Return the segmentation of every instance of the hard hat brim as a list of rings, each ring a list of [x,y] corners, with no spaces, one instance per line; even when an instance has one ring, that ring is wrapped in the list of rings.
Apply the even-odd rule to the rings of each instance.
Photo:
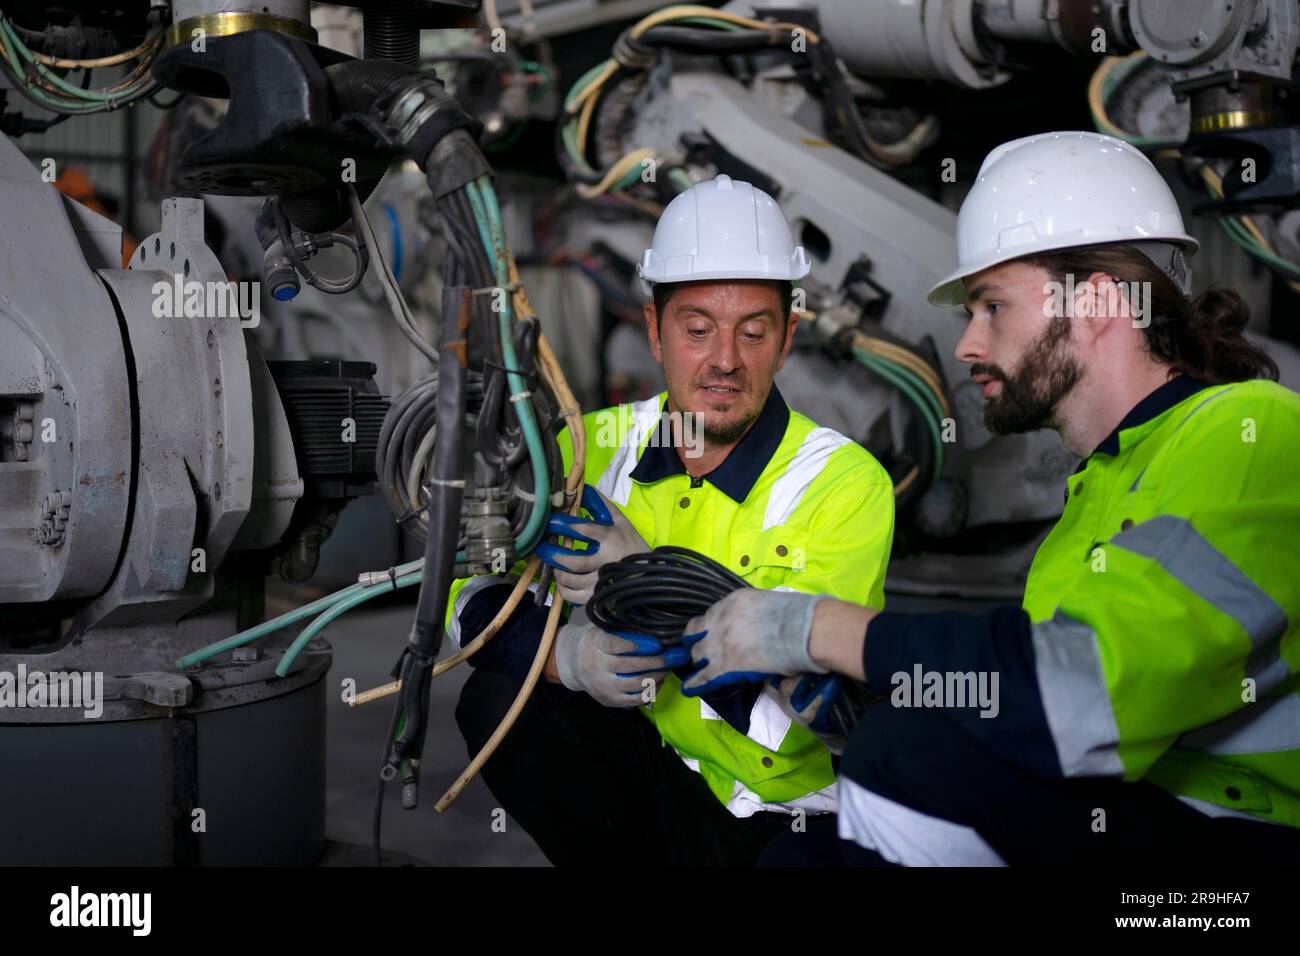
[[[638,265],[638,275],[642,288],[646,295],[652,295],[652,286],[660,284],[681,284],[710,281],[736,281],[747,280],[779,282],[794,282],[804,278],[811,272],[809,263],[784,275],[774,275],[769,272],[738,270],[723,270],[649,279]]]
[[[1049,244],[1034,248],[1021,248],[989,256],[984,260],[955,270],[935,285],[927,295],[928,302],[938,307],[950,307],[965,304],[965,279],[992,267],[1033,256],[1098,245],[1120,245],[1131,244],[1138,241],[1169,242],[1179,244],[1188,256],[1194,255],[1199,249],[1199,241],[1187,234],[1182,233],[1175,235],[1154,235],[1141,240],[1132,237],[1104,243],[1079,242],[1076,237],[1060,244]]]

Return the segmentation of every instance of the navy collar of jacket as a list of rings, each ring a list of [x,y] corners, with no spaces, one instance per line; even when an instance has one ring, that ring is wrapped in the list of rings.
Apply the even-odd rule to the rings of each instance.
[[[1079,464],[1075,474],[1082,470],[1093,455],[1102,453],[1113,457],[1119,453],[1119,436],[1121,431],[1138,426],[1153,419],[1197,392],[1209,387],[1210,383],[1195,378],[1187,374],[1182,373],[1155,389],[1130,410],[1116,427],[1099,443],[1090,456]]]
[[[757,419],[720,465],[702,477],[737,503],[743,503],[783,439],[789,422],[790,411],[774,382],[766,401]],[[673,475],[686,474],[686,468],[675,448],[652,440],[654,435],[670,433],[656,429],[630,476],[639,483],[652,483]]]

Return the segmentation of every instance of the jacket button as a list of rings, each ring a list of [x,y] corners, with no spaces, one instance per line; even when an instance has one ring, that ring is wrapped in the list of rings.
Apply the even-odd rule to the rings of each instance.
[[[777,545],[775,551],[778,556],[783,557],[788,554],[788,550],[786,546],[782,545]]]
[[[1130,529],[1133,525],[1133,521],[1130,519],[1124,519],[1121,523],[1121,530],[1126,530]]]
[[[771,757],[764,756],[761,761],[765,768],[771,768],[774,762]]]
[[[740,566],[744,567],[748,566],[750,559],[748,555],[743,555],[740,560]]]
[[[1241,799],[1241,793],[1239,789],[1235,787],[1229,786],[1224,791],[1225,795],[1231,800],[1236,801]]]
[[[690,501],[690,497],[683,497],[679,503],[681,508],[685,508],[689,507]]]

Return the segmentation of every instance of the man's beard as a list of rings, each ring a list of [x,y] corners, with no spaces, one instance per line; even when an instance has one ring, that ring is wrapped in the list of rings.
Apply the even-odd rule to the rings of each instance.
[[[716,427],[712,427],[706,424],[704,428],[704,436],[707,443],[714,446],[730,444],[740,438],[761,412],[761,408],[734,422],[724,423]]]
[[[1001,393],[989,400],[984,410],[984,422],[989,431],[1001,435],[1019,434],[1053,426],[1057,405],[1071,391],[1082,375],[1082,369],[1068,344],[1070,326],[1067,319],[1053,319],[1045,330],[1027,349],[1013,375],[1007,375],[997,364],[979,363],[971,367],[971,375],[989,375],[1002,383]]]
[[[708,444],[715,446],[731,444],[742,436],[762,411],[760,406],[747,414],[734,421],[711,424],[706,419],[703,429],[704,438]],[[695,387],[724,386],[738,388],[745,392],[749,392],[749,383],[743,374],[722,377],[714,376],[698,383]]]

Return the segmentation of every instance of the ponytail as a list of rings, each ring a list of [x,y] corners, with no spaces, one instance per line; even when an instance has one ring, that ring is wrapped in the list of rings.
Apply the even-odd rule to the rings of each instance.
[[[1171,278],[1143,253],[1123,243],[1065,250],[1024,258],[1024,263],[1044,269],[1058,282],[1065,284],[1067,275],[1074,274],[1076,283],[1097,272],[1105,273],[1124,283],[1136,282],[1150,284],[1150,322],[1143,330],[1151,357],[1197,379],[1214,385],[1260,378],[1276,381],[1280,372],[1274,360],[1243,336],[1249,317],[1249,307],[1235,291],[1214,288],[1190,300],[1183,296]]]

